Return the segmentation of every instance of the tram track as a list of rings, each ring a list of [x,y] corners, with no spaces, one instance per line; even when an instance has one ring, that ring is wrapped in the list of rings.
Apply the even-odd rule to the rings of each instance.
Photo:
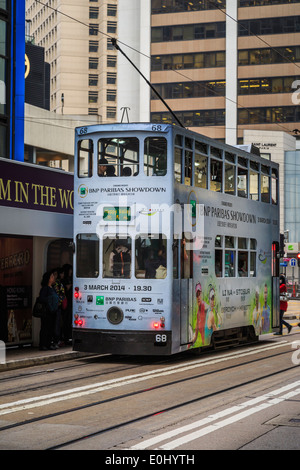
[[[27,392],[39,390],[48,387],[62,385],[69,383],[73,383],[87,379],[95,378],[108,375],[114,373],[124,372],[138,369],[142,365],[138,364],[134,366],[123,367],[117,366],[102,372],[93,374],[89,373],[71,378],[67,378],[58,382],[55,378],[52,379],[56,381],[51,383],[52,382],[39,383],[39,385],[31,386],[17,389],[9,388],[11,389],[2,390],[0,393],[0,397],[4,397],[8,394],[11,395],[21,393],[25,391]],[[11,377],[0,378],[0,384],[7,382],[29,378],[35,377],[43,375],[48,376],[49,374],[65,372],[74,369],[88,367],[92,364],[90,363],[86,364],[82,364],[74,365],[69,366],[50,369],[40,370],[40,371],[23,374],[19,374]],[[144,366],[148,366],[154,364],[151,362],[146,362],[142,364]],[[162,361],[156,363],[158,364],[166,364],[166,360]],[[114,357],[114,361],[116,361],[116,357]]]
[[[140,395],[174,386],[178,386],[189,381],[200,379],[211,375],[215,375],[249,365],[252,365],[257,362],[274,358],[290,353],[290,351],[279,351],[278,353],[245,361],[238,363],[197,374],[180,379],[171,381],[150,387],[122,394],[102,400],[95,401],[84,405],[73,407],[22,421],[0,427],[0,433],[5,431],[43,421],[45,422],[53,418],[73,413],[76,413],[86,409],[105,405],[106,406],[115,402],[136,397]],[[135,423],[143,421],[157,414],[166,413],[200,402],[208,398],[216,397],[224,393],[229,392],[274,376],[293,370],[296,366],[290,366],[277,371],[235,384],[229,387],[225,387],[211,393],[197,397],[166,407],[154,410],[150,412],[96,431],[49,448],[50,449],[59,449],[80,441],[86,439],[110,432],[116,429],[120,429]]]

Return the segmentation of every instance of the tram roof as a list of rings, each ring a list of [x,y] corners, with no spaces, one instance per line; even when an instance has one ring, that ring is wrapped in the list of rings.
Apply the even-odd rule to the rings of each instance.
[[[209,137],[174,124],[143,122],[136,122],[132,123],[123,123],[101,124],[82,126],[75,128],[75,132],[79,138],[91,134],[109,132],[125,132],[129,131],[134,132],[149,132],[166,133],[170,130],[183,135],[187,135],[193,138],[197,138],[197,135],[201,141],[209,145],[237,154],[242,157],[249,159],[250,155],[252,160],[268,165],[274,168],[279,168],[279,164],[273,161],[267,159],[261,156],[259,148],[254,146],[253,144],[245,145],[230,145],[213,139]],[[157,130],[157,126],[161,126],[161,129]],[[86,129],[83,134],[82,129]]]

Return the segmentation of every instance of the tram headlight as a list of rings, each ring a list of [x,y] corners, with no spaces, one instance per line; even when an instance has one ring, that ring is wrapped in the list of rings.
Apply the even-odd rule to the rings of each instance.
[[[118,307],[111,307],[107,312],[107,318],[110,323],[114,325],[117,325],[123,321],[124,315],[122,310]]]

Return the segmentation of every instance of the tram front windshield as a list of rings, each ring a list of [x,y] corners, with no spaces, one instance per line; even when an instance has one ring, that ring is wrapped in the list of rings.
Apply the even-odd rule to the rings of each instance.
[[[138,176],[140,172],[139,163],[139,138],[130,137],[128,138],[103,138],[98,140],[98,175],[111,177],[116,176]],[[159,137],[147,137],[144,141],[143,147],[144,155],[143,161],[144,163],[144,173],[148,176],[164,176],[167,171],[167,139]]]

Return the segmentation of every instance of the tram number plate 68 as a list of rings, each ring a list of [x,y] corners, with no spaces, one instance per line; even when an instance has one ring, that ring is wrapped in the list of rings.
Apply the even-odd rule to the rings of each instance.
[[[155,344],[157,345],[161,345],[159,344],[164,345],[167,341],[167,335],[165,334],[156,334],[155,337]]]

